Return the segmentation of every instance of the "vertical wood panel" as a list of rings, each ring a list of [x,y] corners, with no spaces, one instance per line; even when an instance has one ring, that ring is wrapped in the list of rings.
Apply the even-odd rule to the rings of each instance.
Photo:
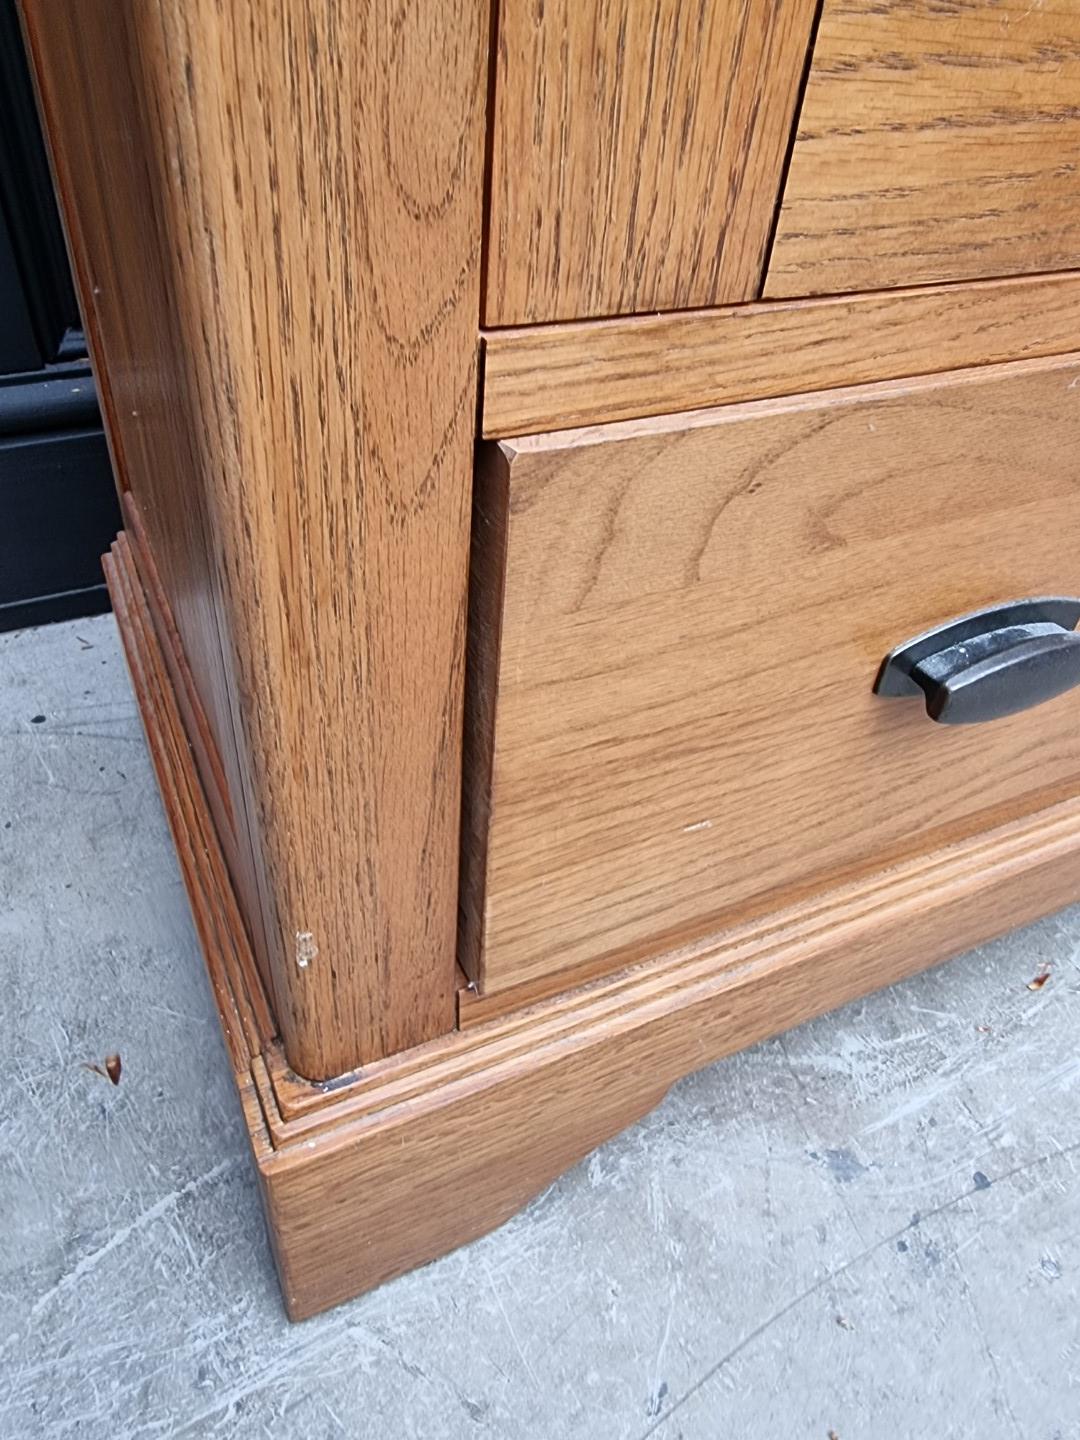
[[[738,302],[757,296],[815,7],[814,0],[561,0],[502,0],[499,16],[486,324],[497,325]]]
[[[223,755],[235,748],[234,786],[247,797],[255,868],[261,873],[267,961],[290,1063],[305,1075],[329,1076],[452,1027],[464,614],[475,392],[487,9],[468,0],[346,3],[335,0],[25,0],[24,8],[76,256],[122,473],[138,501],[199,692]]]
[[[765,290],[767,298],[830,293],[1073,268],[1080,264],[1080,171],[1080,4],[1069,0],[825,0]]]

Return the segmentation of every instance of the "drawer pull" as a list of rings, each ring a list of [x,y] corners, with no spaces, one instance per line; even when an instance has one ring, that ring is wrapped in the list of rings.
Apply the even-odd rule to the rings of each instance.
[[[1080,598],[1044,597],[1008,602],[967,614],[904,642],[885,657],[874,685],[875,694],[892,697],[924,695],[928,717],[942,724],[968,724],[997,719],[1040,704],[1080,684],[1080,636],[1073,628],[1080,619]]]

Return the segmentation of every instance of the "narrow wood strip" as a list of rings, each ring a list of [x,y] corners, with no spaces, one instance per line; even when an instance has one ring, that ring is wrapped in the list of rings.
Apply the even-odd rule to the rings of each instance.
[[[279,1140],[284,1134],[284,1124],[264,1054],[253,1056],[250,1066],[250,1078],[261,1114],[261,1120],[270,1142],[271,1149],[275,1148]]]
[[[731,403],[1063,353],[1075,348],[1080,330],[1080,273],[1065,274],[786,302],[771,302],[645,317],[488,331],[484,334],[483,435],[493,439]]]
[[[178,730],[168,733],[177,778],[175,787],[191,825],[201,871],[205,873],[207,891],[221,920],[223,946],[237,977],[235,987],[251,1008],[259,1046],[278,1034],[272,1006],[249,936],[209,798],[195,760],[196,754],[174,686],[173,671],[167,659],[171,635],[160,630],[148,595],[142,585],[136,550],[125,534],[120,535],[116,547],[125,560],[124,575],[130,594],[129,607],[140,634],[162,712],[175,708]]]
[[[185,732],[196,755],[204,785],[215,816],[219,835],[225,827],[231,835],[236,829],[236,818],[219,752],[202,702],[197,692],[183,645],[149,540],[141,508],[130,490],[121,489],[119,496],[131,553],[144,595],[153,615],[155,633],[160,637],[175,697],[183,719]]]
[[[224,985],[246,1041],[246,1058],[256,1053],[276,1034],[273,1017],[256,967],[203,792],[196,773],[167,670],[126,537],[121,534],[108,561],[107,575],[149,743],[200,937],[216,989]]]
[[[505,599],[508,511],[486,500],[488,490],[504,494],[509,482],[508,464],[500,446],[479,446],[475,477],[470,573],[467,672],[463,735],[463,778],[460,869],[458,961],[472,983],[479,981],[484,918],[484,899],[491,818],[492,775],[499,687],[499,654]]]
[[[265,875],[254,861],[255,852],[250,822],[252,795],[242,796],[238,814],[234,806],[218,742],[201,701],[183,645],[183,640],[164,586],[139,503],[129,489],[120,488],[120,501],[125,524],[125,540],[134,568],[133,580],[147,609],[150,628],[160,649],[188,744],[192,747],[198,777],[239,909],[247,947],[250,938],[251,957],[259,972],[259,992],[273,993],[273,977],[267,958]],[[219,742],[232,748],[229,767],[233,775],[240,774],[234,734],[224,731]]]
[[[124,648],[136,701],[143,720],[147,743],[176,849],[177,857],[218,1010],[226,1047],[234,1073],[245,1072],[250,1063],[250,1045],[235,994],[226,976],[207,910],[201,902],[202,890],[188,847],[183,846],[175,813],[171,769],[156,721],[156,701],[152,699],[135,623],[130,615],[127,592],[121,580],[123,565],[114,552],[102,557],[103,569]]]
[[[182,732],[174,732],[166,722],[155,737],[168,776],[161,790],[167,811],[175,820],[174,838],[180,863],[191,872],[190,891],[199,897],[194,908],[202,918],[200,942],[208,946],[238,1015],[245,1042],[244,1052],[248,1059],[260,1049],[262,1037],[228,925],[224,922],[222,905],[207,864],[207,844],[193,806],[184,771],[190,768],[190,751]],[[161,661],[161,656],[137,585],[131,551],[122,539],[113,547],[120,560],[117,570],[118,585],[122,593],[127,626],[131,634],[151,714],[165,718],[176,704]]]
[[[199,779],[189,761],[189,750],[181,733],[169,738],[176,775],[176,791],[183,815],[187,816],[205,898],[213,909],[219,939],[232,986],[245,1017],[253,1054],[277,1034],[273,1013],[255,959]],[[151,616],[141,592],[136,594],[136,611],[149,644],[155,688],[164,701],[170,690],[161,649],[155,644]]]

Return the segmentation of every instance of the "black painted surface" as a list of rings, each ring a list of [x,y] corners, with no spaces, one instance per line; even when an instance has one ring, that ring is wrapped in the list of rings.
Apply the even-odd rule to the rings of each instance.
[[[0,444],[0,629],[6,630],[108,609],[104,595],[100,556],[107,550],[121,524],[105,440],[100,428],[7,438]]]
[[[122,524],[83,337],[14,1],[0,0],[0,631],[101,612],[109,607],[99,560]]]
[[[0,370],[27,370],[58,359],[65,333],[80,323],[47,156],[41,132],[15,4],[15,0],[0,0],[0,204],[13,272],[36,347],[36,356],[4,362],[4,351],[0,347]],[[6,323],[9,290],[4,280],[3,250],[0,246],[0,303]],[[0,335],[7,329],[0,323]]]

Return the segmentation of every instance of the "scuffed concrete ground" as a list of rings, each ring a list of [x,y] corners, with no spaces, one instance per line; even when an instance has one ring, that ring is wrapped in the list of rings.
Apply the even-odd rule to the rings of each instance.
[[[1068,912],[688,1079],[646,1120],[567,1175],[499,1233],[301,1328],[284,1321],[227,1063],[110,616],[0,638],[0,1361],[0,1435],[16,1437],[272,1436],[318,1437],[580,1437],[866,1440],[1080,1436],[1080,910]],[[114,1050],[123,1056],[119,1088],[85,1067]],[[1027,983],[1048,966],[1052,977],[1040,991]]]

